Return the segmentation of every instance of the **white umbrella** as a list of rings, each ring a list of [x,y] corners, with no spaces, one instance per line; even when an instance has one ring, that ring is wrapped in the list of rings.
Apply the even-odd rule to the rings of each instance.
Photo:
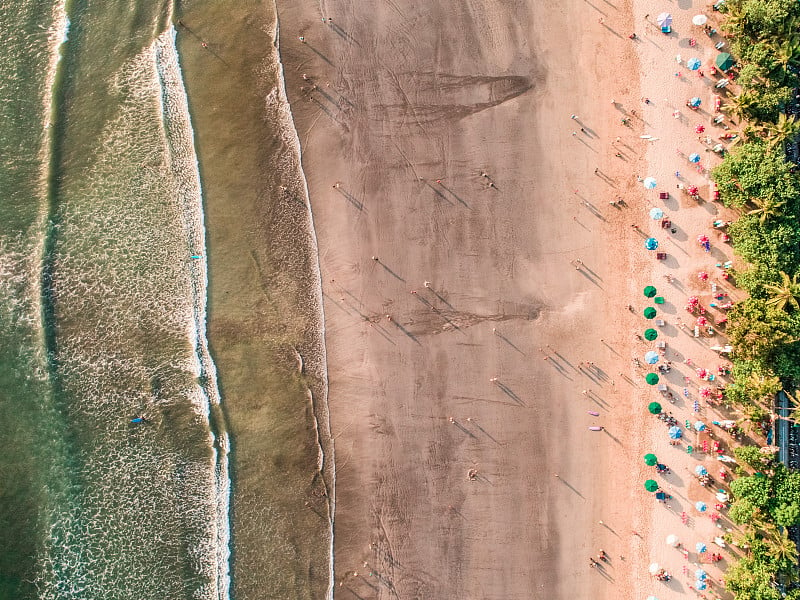
[[[656,187],[657,183],[654,177],[648,177],[643,180],[643,184],[646,189],[652,189]]]
[[[721,491],[716,494],[716,499],[720,502],[726,502],[730,499],[727,493]]]
[[[656,21],[659,26],[663,27],[667,26],[671,26],[672,22],[672,15],[668,13],[664,12],[657,16]]]
[[[648,596],[646,600],[657,600],[659,599],[654,596]]]
[[[705,25],[708,19],[706,15],[700,14],[693,16],[692,23],[695,25],[700,26]]]
[[[663,211],[659,208],[657,207],[653,207],[649,212],[650,217],[655,220],[657,220],[661,219],[664,215]]]
[[[659,572],[661,566],[657,563],[651,563],[649,567],[649,572],[654,575]]]
[[[726,543],[722,537],[715,537],[714,539],[714,543],[720,547],[722,547],[722,548],[726,547]]]
[[[669,546],[673,547],[677,547],[680,543],[679,539],[676,535],[672,534],[670,534],[666,539],[666,544]]]

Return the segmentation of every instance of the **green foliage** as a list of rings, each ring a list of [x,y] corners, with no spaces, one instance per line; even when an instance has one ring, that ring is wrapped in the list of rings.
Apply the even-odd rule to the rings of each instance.
[[[729,510],[729,516],[733,522],[740,525],[751,524],[754,520],[758,512],[758,508],[749,500],[745,498],[734,501]]]
[[[733,449],[733,454],[738,461],[747,465],[754,469],[764,468],[764,455],[757,446],[741,446]]]
[[[768,151],[764,142],[752,141],[741,144],[732,152],[727,155],[721,164],[712,171],[724,204],[737,208],[742,208],[756,199],[761,200],[769,199],[774,202],[785,202],[787,211],[794,212],[800,189],[796,178],[790,171],[791,167],[778,150]]]
[[[755,508],[763,510],[767,508],[771,498],[771,482],[769,478],[762,475],[754,475],[747,477],[742,477],[737,479],[731,483],[731,492],[737,500],[742,499],[748,500]]]
[[[781,346],[795,341],[793,323],[789,320],[784,312],[772,307],[768,306],[764,300],[749,298],[735,305],[729,314],[729,323],[726,331],[730,342],[736,349],[737,359],[755,362],[763,366],[769,358]]]
[[[777,271],[794,272],[800,261],[800,231],[796,224],[783,217],[778,217],[762,223],[757,215],[745,215],[730,225],[729,230],[732,237],[735,251],[746,261],[766,267],[770,271]],[[779,279],[773,272],[768,283],[776,283]]]
[[[800,505],[794,503],[792,504],[783,504],[775,508],[773,512],[775,523],[780,526],[785,527],[791,526],[800,523]]]
[[[737,600],[781,600],[781,595],[773,585],[775,573],[768,565],[761,561],[751,557],[744,557],[728,569],[724,577],[726,589],[736,595]]]

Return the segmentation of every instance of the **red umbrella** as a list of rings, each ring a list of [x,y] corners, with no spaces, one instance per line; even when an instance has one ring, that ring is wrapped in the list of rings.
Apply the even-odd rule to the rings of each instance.
[[[708,320],[705,317],[701,316],[697,318],[696,323],[699,326],[704,326],[708,324]]]
[[[690,186],[687,191],[689,195],[697,195],[699,192],[699,190],[697,186]]]
[[[697,239],[699,243],[704,243],[709,241],[709,239],[707,235],[699,235]]]
[[[707,281],[709,277],[708,273],[703,271],[700,271],[697,276],[702,281]]]
[[[688,305],[695,307],[699,304],[699,298],[697,297],[689,297],[687,301]]]
[[[700,396],[704,398],[709,398],[711,394],[711,392],[710,388],[701,388],[699,391]]]
[[[704,125],[700,124],[698,124],[695,128],[695,133],[702,133],[706,130],[705,129]]]
[[[698,377],[702,379],[705,379],[707,375],[707,371],[705,369],[699,368],[696,371]]]

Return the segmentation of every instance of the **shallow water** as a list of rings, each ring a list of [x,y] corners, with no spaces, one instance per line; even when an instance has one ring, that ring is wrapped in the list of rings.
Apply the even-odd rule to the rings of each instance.
[[[190,120],[172,32],[169,28],[170,3],[141,2],[131,11],[125,2],[55,4],[30,1],[4,5],[0,21],[7,48],[0,62],[3,113],[0,225],[0,345],[2,353],[0,409],[7,431],[7,451],[0,460],[5,492],[0,509],[3,521],[2,591],[5,598],[223,598],[228,596],[228,496],[226,434],[218,408],[215,369],[205,342],[206,265],[200,182]]]

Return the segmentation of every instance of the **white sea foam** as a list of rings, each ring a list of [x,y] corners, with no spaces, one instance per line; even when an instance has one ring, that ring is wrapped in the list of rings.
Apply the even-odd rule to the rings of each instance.
[[[211,408],[220,404],[221,398],[218,385],[216,367],[209,352],[207,336],[207,300],[208,278],[204,216],[201,183],[187,98],[175,42],[176,32],[173,27],[158,38],[155,47],[155,59],[162,87],[162,104],[170,147],[172,170],[179,182],[179,196],[190,255],[202,257],[190,260],[189,266],[192,272],[193,294],[193,327],[191,333],[197,361],[197,372],[203,382],[201,388],[207,404],[206,419]],[[230,587],[230,515],[229,439],[224,429],[218,432],[215,446],[216,516],[216,564],[217,596],[220,600],[228,600]],[[220,427],[221,414],[217,414],[216,425]]]

